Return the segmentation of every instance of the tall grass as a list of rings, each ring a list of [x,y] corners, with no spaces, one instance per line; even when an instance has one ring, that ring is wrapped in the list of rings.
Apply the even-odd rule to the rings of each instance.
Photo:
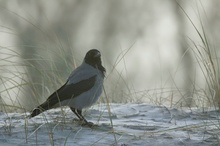
[[[190,17],[184,9],[179,3],[177,3],[182,11],[189,21],[198,35],[201,42],[199,44],[191,38],[188,38],[190,42],[190,47],[201,70],[205,79],[205,82],[207,86],[207,89],[203,89],[204,93],[207,97],[207,104],[211,106],[215,105],[213,106],[220,108],[220,87],[219,80],[220,82],[219,74],[219,70],[218,55],[217,48],[215,48],[213,44],[211,44],[208,36],[203,22],[201,16],[201,11],[200,13],[198,6],[197,8],[199,16],[199,18],[200,26],[196,26],[192,19]],[[201,7],[203,8],[202,2],[201,4],[200,2]],[[203,10],[205,14],[205,10],[203,9]]]

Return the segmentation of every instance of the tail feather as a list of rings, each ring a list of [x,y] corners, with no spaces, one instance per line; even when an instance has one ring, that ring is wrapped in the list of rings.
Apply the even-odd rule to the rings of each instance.
[[[35,108],[32,112],[30,116],[30,118],[34,117],[38,115],[43,112],[43,111],[38,108]]]
[[[34,117],[49,109],[50,109],[47,101],[46,102],[42,104],[33,110],[30,116],[30,118]]]
[[[38,107],[33,110],[30,116],[30,118],[34,117],[45,111],[50,109],[54,107],[55,107],[55,106],[59,101],[60,103],[60,98],[58,94],[59,94],[59,92],[63,90],[66,84],[65,83],[62,87],[49,96],[47,100],[42,104],[38,106]]]

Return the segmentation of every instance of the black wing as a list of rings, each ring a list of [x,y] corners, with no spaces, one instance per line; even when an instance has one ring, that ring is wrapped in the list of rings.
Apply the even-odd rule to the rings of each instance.
[[[87,91],[93,87],[95,83],[97,74],[89,78],[74,84],[68,84],[67,86],[67,82],[61,87],[48,97],[48,98],[44,103],[39,106],[32,112],[31,117],[33,117],[37,115],[46,110],[53,108],[53,106],[62,101],[76,97],[86,91]]]

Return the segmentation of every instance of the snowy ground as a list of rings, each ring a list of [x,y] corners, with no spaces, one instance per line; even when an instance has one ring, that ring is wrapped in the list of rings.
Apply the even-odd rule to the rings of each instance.
[[[141,145],[148,146],[160,146],[167,145],[172,146],[182,145],[186,146],[191,145],[195,146],[220,145],[220,111],[209,111],[203,112],[197,109],[170,109],[163,107],[145,104],[111,104],[111,110],[112,114],[111,118],[113,123],[113,128],[111,128],[109,114],[106,105],[97,105],[90,109],[86,113],[86,119],[93,122],[98,125],[91,129],[90,127],[80,126],[79,122],[73,119],[74,115],[68,108],[51,110],[32,119],[25,118],[29,113],[24,114],[16,113],[4,113],[0,112],[0,145],[8,146],[13,145],[25,146],[28,145],[53,145],[57,146],[62,145],[75,145],[86,146],[90,145],[101,146],[111,145],[130,146],[136,145],[141,146]]]

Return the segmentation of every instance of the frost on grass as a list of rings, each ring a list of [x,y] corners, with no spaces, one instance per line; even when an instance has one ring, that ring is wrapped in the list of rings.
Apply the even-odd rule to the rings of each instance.
[[[27,118],[29,113],[0,113],[0,145],[74,145],[109,145],[113,144],[122,145],[200,145],[198,146],[207,145],[219,145],[220,143],[219,138],[220,132],[220,112],[210,110],[205,112],[198,109],[177,109],[145,104],[111,104],[111,118],[109,115],[106,105],[97,105],[90,109],[84,112],[85,115],[88,120],[98,125],[92,128],[81,126],[79,121],[75,120],[74,114],[67,108],[51,110],[31,119]],[[110,117],[113,122],[113,129],[110,124]]]

